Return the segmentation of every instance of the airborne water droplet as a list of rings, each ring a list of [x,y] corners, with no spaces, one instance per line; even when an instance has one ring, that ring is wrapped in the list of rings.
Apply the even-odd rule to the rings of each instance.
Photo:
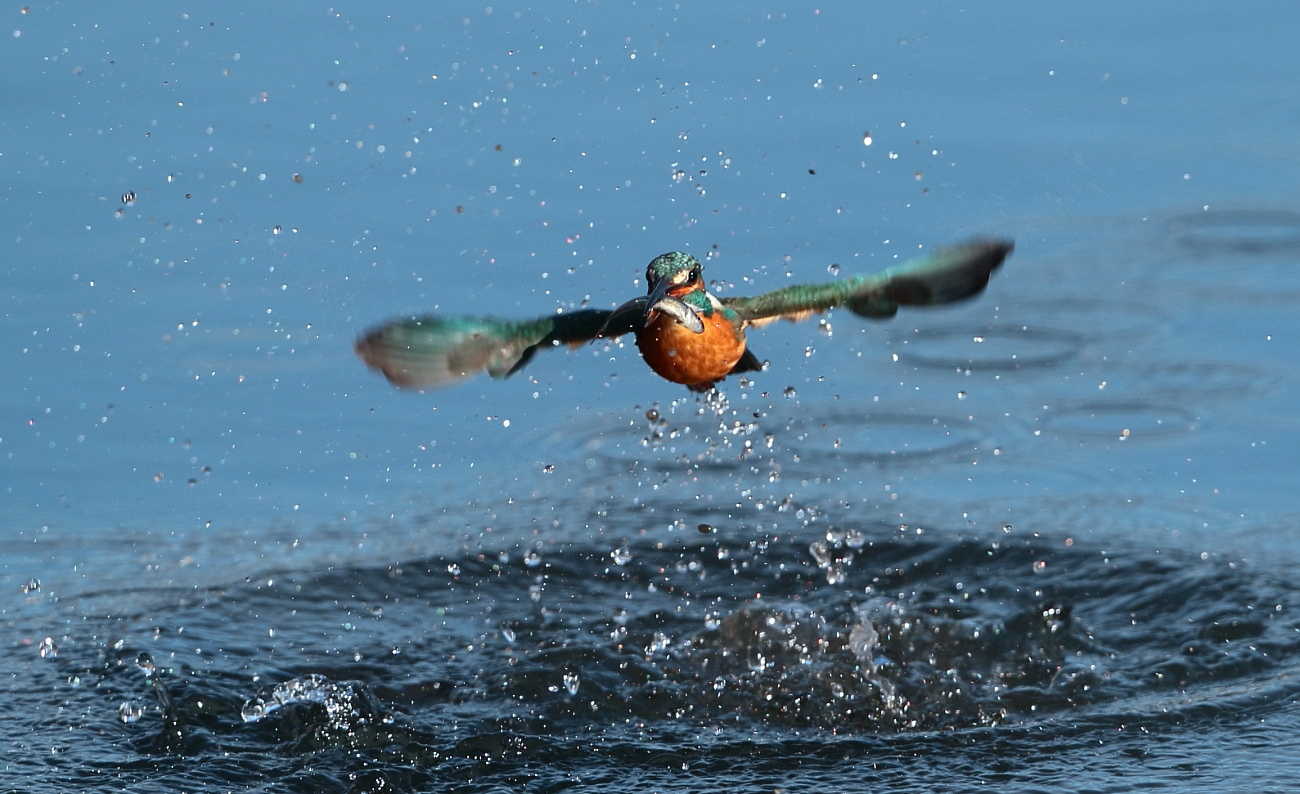
[[[58,651],[58,647],[52,638],[47,636],[41,640],[38,646],[38,653],[43,658],[53,658],[57,657]]]

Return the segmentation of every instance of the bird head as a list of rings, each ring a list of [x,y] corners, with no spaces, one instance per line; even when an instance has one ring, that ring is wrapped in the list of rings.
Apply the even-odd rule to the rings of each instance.
[[[679,299],[688,292],[704,289],[702,278],[702,265],[694,256],[681,252],[671,252],[656,257],[647,267],[646,276],[649,292],[653,302],[653,298],[670,295]]]
[[[693,330],[697,326],[702,327],[698,318],[698,310],[686,298],[693,293],[703,293],[702,265],[694,256],[681,252],[671,252],[656,257],[647,267],[646,276],[648,287],[648,297],[645,309],[645,322],[651,322],[662,311]]]

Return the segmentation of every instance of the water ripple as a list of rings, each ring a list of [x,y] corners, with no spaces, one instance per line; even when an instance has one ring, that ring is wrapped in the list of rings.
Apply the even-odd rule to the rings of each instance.
[[[1083,347],[1084,338],[1081,334],[1062,329],[1001,324],[975,328],[965,326],[935,327],[911,331],[892,338],[899,351],[899,358],[923,366],[946,369],[981,371],[1012,371],[1021,369],[1053,367],[1075,358]]]
[[[1222,252],[1248,254],[1263,254],[1300,251],[1300,213],[1284,210],[1224,210],[1186,214],[1173,218],[1169,223],[1170,232],[1178,242],[1185,246],[1201,250],[1209,248]]]
[[[1047,431],[1061,435],[1087,439],[1105,439],[1130,440],[1187,433],[1197,428],[1197,416],[1193,411],[1173,403],[1150,401],[1092,401],[1054,406],[1042,416],[1042,424]]]
[[[988,438],[987,430],[970,417],[921,413],[855,410],[825,411],[814,418],[799,418],[792,421],[779,439],[796,459],[813,460],[832,460],[838,464],[880,465],[887,464],[930,463],[955,460],[981,446]]]

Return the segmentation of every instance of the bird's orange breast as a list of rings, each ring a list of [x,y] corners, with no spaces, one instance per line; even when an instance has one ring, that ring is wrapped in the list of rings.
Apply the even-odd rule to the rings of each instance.
[[[637,333],[637,345],[646,363],[659,375],[669,381],[705,389],[726,376],[737,364],[745,352],[745,342],[743,330],[735,326],[718,310],[710,316],[701,318],[704,325],[703,333],[696,334],[662,312],[650,323]]]

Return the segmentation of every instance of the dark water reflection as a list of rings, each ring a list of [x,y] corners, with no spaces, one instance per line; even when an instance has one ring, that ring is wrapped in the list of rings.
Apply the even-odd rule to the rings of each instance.
[[[754,786],[781,770],[785,784],[815,786],[822,771],[849,767],[877,781],[904,772],[902,758],[923,751],[940,785],[971,773],[1014,780],[1064,778],[1083,747],[1113,763],[1152,752],[1167,736],[1258,720],[1295,695],[1300,632],[1294,588],[1248,564],[1220,557],[1107,550],[1022,526],[971,537],[938,528],[849,525],[820,529],[789,514],[791,532],[757,541],[680,536],[672,544],[643,540],[612,548],[509,549],[374,568],[280,575],[220,589],[151,594],[154,607],[127,614],[97,612],[93,595],[73,604],[35,600],[27,607],[34,620],[65,612],[80,618],[56,639],[58,653],[29,665],[29,684],[59,696],[63,708],[24,724],[32,739],[67,748],[89,741],[103,750],[95,762],[74,753],[66,773],[84,783],[100,778],[138,790],[174,790],[188,785],[241,786],[270,777],[289,790],[372,791],[457,787],[480,791],[525,783],[545,788],[580,778],[596,790],[617,790],[632,780],[689,790],[693,775],[719,773]],[[26,771],[61,767],[58,749]],[[754,764],[756,754],[783,760],[777,765]],[[1023,750],[1051,748],[1052,761]]]

